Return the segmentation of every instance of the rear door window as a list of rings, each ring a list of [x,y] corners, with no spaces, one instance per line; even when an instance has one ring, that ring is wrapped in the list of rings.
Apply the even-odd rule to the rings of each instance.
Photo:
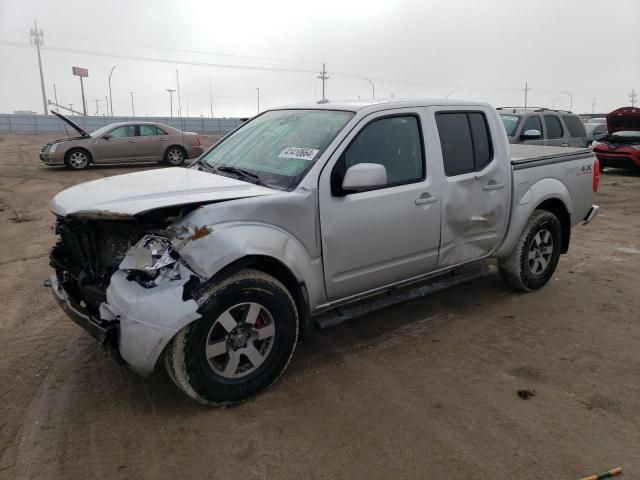
[[[160,134],[158,131],[157,127],[156,127],[152,125],[141,125],[140,128],[140,136],[155,136]]]
[[[547,131],[547,138],[552,139],[563,138],[563,130],[562,125],[559,118],[555,115],[545,115],[544,118],[545,124]]]
[[[562,117],[571,137],[585,137],[586,135],[584,125],[580,119],[576,116],[568,115],[564,115]]]
[[[436,114],[436,122],[440,138],[445,174],[449,177],[483,169],[493,159],[493,152],[491,139],[485,115],[480,112],[441,112]]]

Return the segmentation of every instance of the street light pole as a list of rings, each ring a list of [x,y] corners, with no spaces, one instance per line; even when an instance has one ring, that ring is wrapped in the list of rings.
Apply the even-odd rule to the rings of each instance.
[[[117,67],[113,66],[110,72],[108,79],[109,89],[110,110],[110,114],[113,118],[113,113],[112,94],[111,83],[111,79],[113,72],[113,70]]]
[[[572,111],[573,109],[573,94],[567,91],[562,91],[561,93],[567,94],[570,98],[570,106],[569,111]]]
[[[132,112],[132,116],[135,117],[134,101],[133,97],[133,93],[134,92],[130,91],[131,101]]]
[[[166,89],[167,93],[168,91],[170,95],[170,118],[173,118],[173,103],[172,99],[173,93],[175,90],[176,89]]]
[[[257,112],[260,113],[260,90],[257,86],[256,88],[257,92]]]
[[[56,105],[56,112],[59,112],[58,102],[57,95],[56,85],[54,82],[53,86],[54,92],[54,97]]]
[[[373,81],[365,77],[362,78],[365,80],[371,85],[372,89],[372,99],[375,100],[375,86]]]

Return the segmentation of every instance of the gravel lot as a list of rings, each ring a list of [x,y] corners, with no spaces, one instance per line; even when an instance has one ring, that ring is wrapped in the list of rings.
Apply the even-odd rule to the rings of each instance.
[[[603,175],[598,200],[603,212],[591,225],[575,229],[569,254],[562,257],[555,279],[539,293],[519,294],[505,289],[496,274],[319,333],[314,341],[300,347],[285,377],[269,391],[235,408],[211,410],[194,403],[178,391],[161,368],[146,380],[117,365],[85,333],[63,315],[42,283],[49,273],[47,255],[54,238],[47,202],[56,192],[82,181],[152,167],[96,168],[83,172],[45,168],[36,155],[48,136],[0,135],[0,295],[0,478],[290,478],[574,479],[615,466],[623,466],[627,478],[640,478],[640,174],[617,171]],[[515,393],[520,389],[535,389],[535,397],[525,401]]]

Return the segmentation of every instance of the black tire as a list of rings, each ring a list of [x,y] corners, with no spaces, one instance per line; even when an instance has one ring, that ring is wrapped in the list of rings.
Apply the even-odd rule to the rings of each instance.
[[[185,161],[187,157],[187,153],[183,147],[175,145],[170,147],[165,151],[164,158],[164,162],[171,166],[180,166]]]
[[[536,290],[544,286],[554,274],[559,260],[562,242],[562,231],[560,221],[553,213],[542,210],[535,210],[530,217],[521,234],[512,253],[507,258],[499,259],[498,264],[501,278],[509,286],[520,291],[531,291]],[[550,238],[550,242],[543,240]]]
[[[67,152],[65,156],[65,165],[69,168],[76,170],[83,170],[87,168],[92,161],[91,154],[86,150],[82,148],[73,148]]]
[[[298,336],[298,313],[293,299],[285,287],[276,279],[262,272],[254,270],[243,270],[217,283],[207,294],[207,298],[199,310],[202,317],[180,331],[167,347],[164,357],[165,366],[174,383],[190,397],[202,403],[213,406],[224,406],[234,404],[247,399],[271,386],[285,370],[294,352]],[[264,313],[261,323],[271,326],[273,336],[260,341],[256,329],[242,327],[248,325],[256,325]],[[264,352],[262,363],[255,367],[248,356],[242,353],[250,346]],[[256,305],[262,308],[253,324],[243,323],[242,316],[249,317],[248,309]],[[209,357],[206,353],[208,346],[219,345],[223,343],[228,352]],[[237,320],[236,328],[228,332],[224,323],[219,321],[228,314]],[[234,343],[246,329],[251,331],[249,338],[241,337],[246,342],[243,347]],[[235,368],[227,368],[231,362],[231,354],[237,354],[242,360]],[[223,333],[214,343],[212,339],[216,333]],[[240,378],[229,378],[230,371]]]

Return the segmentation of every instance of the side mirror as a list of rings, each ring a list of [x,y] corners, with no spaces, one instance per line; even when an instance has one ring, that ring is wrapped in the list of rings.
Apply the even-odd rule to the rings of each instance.
[[[107,133],[108,134],[104,134],[102,137],[103,139],[108,140],[113,137],[111,135]]]
[[[524,133],[520,135],[520,139],[523,140],[538,140],[542,138],[542,135],[540,131],[536,129],[529,129],[524,132]]]
[[[383,186],[387,184],[387,172],[385,167],[381,164],[369,163],[361,163],[351,166],[346,172],[342,184],[342,189],[346,191],[363,191]]]

